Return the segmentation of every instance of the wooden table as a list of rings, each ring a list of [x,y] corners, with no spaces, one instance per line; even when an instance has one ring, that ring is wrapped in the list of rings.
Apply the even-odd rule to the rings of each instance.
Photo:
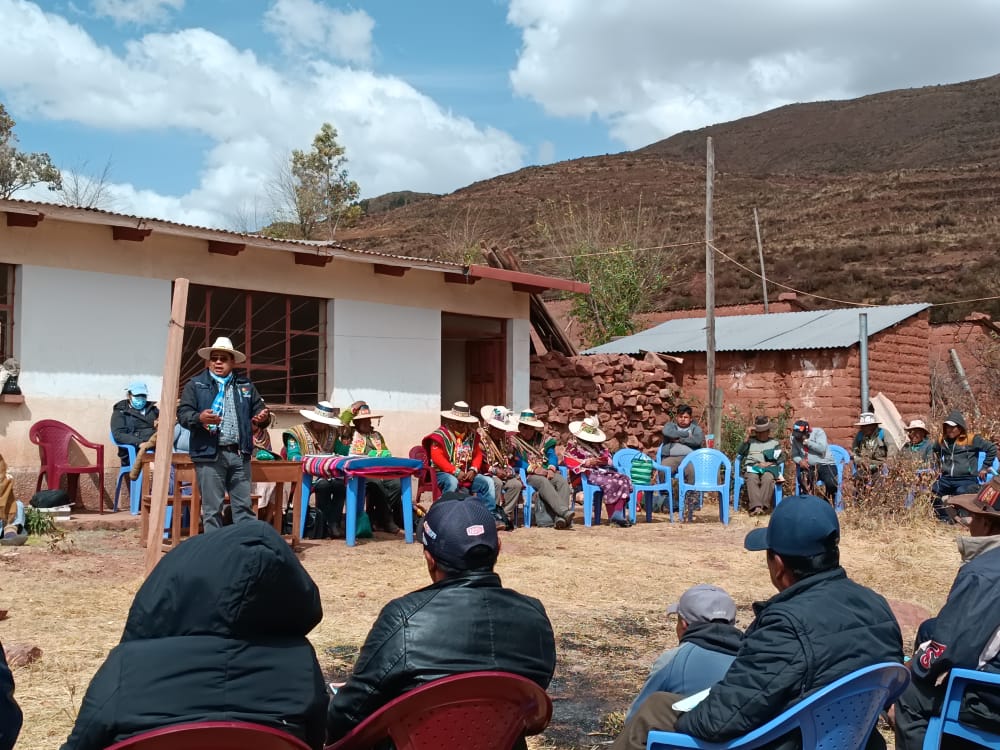
[[[174,477],[173,493],[166,501],[175,505],[171,520],[167,549],[182,540],[183,507],[189,504],[191,529],[200,529],[201,498],[195,474],[194,464],[189,455],[184,453],[173,453],[171,461]],[[276,483],[275,492],[269,507],[274,528],[281,533],[285,505],[284,500],[284,484],[289,483],[294,520],[301,516],[301,493],[296,491],[296,486],[302,481],[302,464],[298,461],[261,461],[251,460],[251,482]],[[153,471],[143,470],[142,530],[144,541],[147,535]],[[293,548],[297,547],[300,541],[300,525],[292,522],[291,541]],[[181,495],[181,486],[185,483],[191,484],[191,496]],[[151,465],[153,455],[149,454],[143,458],[144,463]]]

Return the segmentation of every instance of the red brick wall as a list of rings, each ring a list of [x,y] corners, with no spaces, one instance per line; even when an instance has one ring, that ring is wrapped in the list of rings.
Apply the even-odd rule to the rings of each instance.
[[[878,333],[871,337],[869,343],[869,391],[872,396],[881,391],[892,401],[904,420],[919,418],[927,420],[930,407],[930,364],[928,354],[928,343],[930,332],[928,313],[924,311],[887,330]]]
[[[973,313],[964,320],[956,323],[935,324],[930,326],[929,345],[931,371],[948,380],[954,380],[953,387],[956,391],[959,387],[950,357],[949,350],[954,347],[959,357],[973,390],[980,399],[993,396],[994,390],[991,383],[996,374],[983,363],[984,353],[988,350],[996,348],[1000,342],[997,337],[997,327],[988,316],[980,313]]]

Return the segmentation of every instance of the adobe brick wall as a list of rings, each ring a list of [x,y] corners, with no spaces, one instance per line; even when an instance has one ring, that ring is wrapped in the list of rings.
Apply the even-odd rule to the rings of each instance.
[[[995,391],[993,380],[996,374],[982,362],[985,351],[998,348],[998,326],[984,313],[973,313],[960,322],[936,324],[930,326],[929,347],[931,372],[953,382],[953,386],[956,391],[960,388],[950,357],[949,349],[955,348],[974,392],[980,399],[992,396]]]
[[[543,356],[531,356],[531,407],[563,441],[569,436],[568,423],[594,414],[598,416],[602,430],[609,436],[608,447],[611,451],[623,446],[647,448],[659,445],[662,426],[667,420],[673,405],[676,391],[673,376],[666,367],[653,361],[645,361],[626,356],[607,355],[567,357],[557,352],[550,352]]]

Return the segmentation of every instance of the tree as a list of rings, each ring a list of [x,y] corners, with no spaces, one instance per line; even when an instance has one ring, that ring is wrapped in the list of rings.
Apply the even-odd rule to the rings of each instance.
[[[361,214],[361,209],[357,202],[360,192],[358,184],[349,178],[344,147],[337,142],[337,129],[325,122],[315,137],[309,151],[293,150],[288,163],[282,165],[272,187],[272,195],[275,205],[276,220],[268,230],[272,235],[288,236],[291,232],[302,239],[332,238],[339,226],[352,224]]]
[[[59,171],[53,164],[49,155],[45,153],[28,153],[17,150],[17,138],[13,131],[15,122],[0,102],[0,199],[8,199],[17,191],[42,183],[47,183],[50,190],[59,190],[61,186],[61,176]]]
[[[70,170],[64,175],[58,190],[62,202],[69,206],[85,208],[108,210],[114,210],[115,204],[114,198],[111,192],[111,180],[112,164],[110,156],[101,171],[97,173],[87,173],[89,164],[85,161],[77,167]]]

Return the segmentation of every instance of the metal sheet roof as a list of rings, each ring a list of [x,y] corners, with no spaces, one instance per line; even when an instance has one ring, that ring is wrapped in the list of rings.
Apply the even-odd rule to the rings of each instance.
[[[927,303],[750,315],[716,317],[716,351],[767,351],[848,348],[859,342],[859,313],[867,313],[869,335],[893,326],[929,307]],[[642,332],[586,350],[584,354],[635,353],[646,351],[664,353],[706,352],[705,317],[670,320]]]

